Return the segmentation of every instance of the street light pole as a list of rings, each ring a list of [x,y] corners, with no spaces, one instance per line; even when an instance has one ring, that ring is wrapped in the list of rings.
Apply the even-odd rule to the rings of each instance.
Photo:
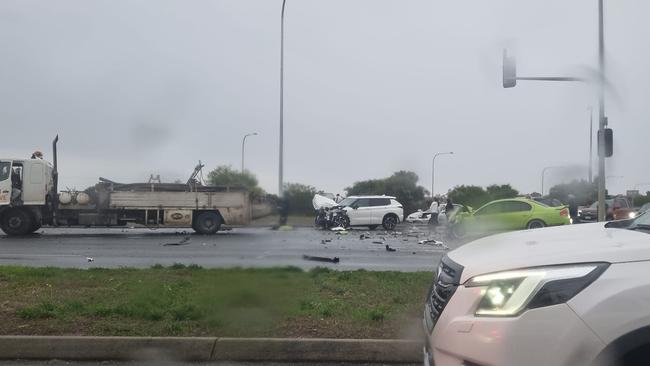
[[[604,84],[605,62],[604,39],[604,17],[603,0],[598,0],[599,14],[598,33],[599,31],[599,119],[599,132],[598,145],[599,149],[598,158],[599,175],[598,180],[598,221],[605,221],[606,215],[605,195],[606,185],[605,162],[605,147],[604,130],[606,126],[605,109]]]
[[[593,182],[593,107],[589,107],[590,115],[590,122],[589,145],[589,149],[588,170],[588,180],[590,184]]]
[[[279,167],[278,184],[279,196],[281,199],[284,195],[283,170],[284,156],[283,142],[284,138],[284,128],[283,123],[284,101],[284,32],[285,14],[286,0],[282,0],[281,17],[281,28],[280,51],[280,106],[279,147]]]
[[[242,149],[241,168],[241,172],[244,173],[244,167],[245,149],[245,142],[247,137],[250,136],[254,136],[258,134],[255,132],[253,133],[245,134],[242,140]]]
[[[434,191],[435,170],[435,160],[437,156],[442,155],[452,155],[455,153],[451,152],[440,152],[435,154],[432,160],[432,173],[431,192],[431,196],[432,198],[435,196]]]
[[[561,168],[558,166],[547,166],[549,167],[545,167],[542,169],[541,182],[541,195],[544,196],[544,184],[545,174],[547,170],[552,169]]]

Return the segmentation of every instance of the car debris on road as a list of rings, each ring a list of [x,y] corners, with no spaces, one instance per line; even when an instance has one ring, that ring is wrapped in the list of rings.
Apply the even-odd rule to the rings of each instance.
[[[330,258],[330,257],[311,256],[307,255],[303,255],[303,259],[306,260],[322,262],[337,263],[341,262],[339,257],[334,257]]]
[[[162,245],[164,246],[175,246],[188,245],[191,237],[187,236],[178,242],[166,243]]]
[[[386,251],[391,252],[395,252],[398,250],[389,246],[391,245],[386,244],[385,247]]]

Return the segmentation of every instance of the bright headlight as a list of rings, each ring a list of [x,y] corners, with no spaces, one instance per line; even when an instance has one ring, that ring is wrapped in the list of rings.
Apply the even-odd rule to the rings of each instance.
[[[636,213],[634,212],[630,212],[628,216],[630,217],[628,218],[634,218],[636,217]]]
[[[481,287],[482,298],[474,314],[481,316],[516,316],[527,309],[553,305],[566,302],[591,283],[607,268],[608,264],[584,264],[564,266],[541,267],[501,272],[477,276],[469,280],[464,286],[469,287]]]

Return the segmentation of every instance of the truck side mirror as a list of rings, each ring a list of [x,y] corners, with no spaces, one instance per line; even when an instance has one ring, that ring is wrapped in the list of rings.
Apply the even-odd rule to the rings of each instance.
[[[608,128],[598,131],[598,139],[599,143],[598,146],[599,154],[603,154],[604,157],[611,157],[613,154],[613,130]],[[600,150],[604,148],[604,153]]]
[[[503,88],[511,88],[516,86],[517,75],[516,70],[516,60],[514,56],[508,56],[506,48],[503,51]]]

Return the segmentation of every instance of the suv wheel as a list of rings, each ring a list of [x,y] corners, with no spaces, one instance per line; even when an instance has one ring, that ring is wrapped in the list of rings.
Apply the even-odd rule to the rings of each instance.
[[[387,230],[394,230],[397,225],[398,221],[398,219],[395,215],[391,214],[385,215],[382,221],[382,226]]]

